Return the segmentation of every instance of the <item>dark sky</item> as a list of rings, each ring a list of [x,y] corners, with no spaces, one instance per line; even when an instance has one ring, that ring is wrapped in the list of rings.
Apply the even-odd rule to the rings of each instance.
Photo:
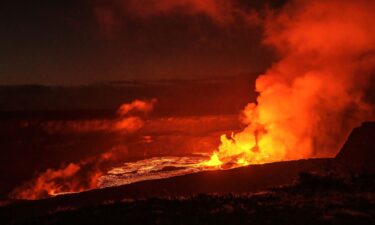
[[[124,5],[127,0],[110,0],[106,1],[86,0],[54,0],[12,1],[4,0],[0,4],[0,85],[25,84],[47,84],[70,85],[84,84],[114,80],[143,79],[163,79],[167,78],[190,79],[218,76],[233,76],[241,74],[256,74],[265,70],[272,61],[272,55],[270,50],[260,44],[261,36],[261,27],[245,25],[241,21],[219,26],[213,19],[201,13],[192,14],[175,12],[156,14],[149,17],[136,16],[128,9],[118,9],[118,1]],[[254,9],[258,11],[264,6],[264,1],[247,1],[241,0],[240,6],[249,10]],[[271,6],[277,5],[281,1],[272,1]]]

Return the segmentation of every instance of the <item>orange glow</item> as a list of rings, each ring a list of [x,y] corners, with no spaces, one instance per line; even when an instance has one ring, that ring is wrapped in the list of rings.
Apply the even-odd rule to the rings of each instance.
[[[118,115],[121,116],[127,116],[132,113],[138,113],[140,112],[146,114],[150,113],[153,109],[157,101],[156,99],[153,99],[149,101],[135,100],[134,101],[130,103],[126,103],[120,106],[117,112]]]
[[[216,152],[214,152],[210,159],[211,160],[209,160],[205,162],[203,162],[203,165],[207,166],[212,167],[220,166],[222,163],[218,156]]]
[[[272,14],[265,20],[265,43],[277,49],[281,57],[280,61],[276,63],[264,74],[258,77],[256,81],[256,89],[259,94],[257,102],[248,104],[242,114],[242,121],[246,127],[243,131],[233,134],[228,138],[225,134],[221,138],[221,144],[207,163],[217,166],[219,162],[230,167],[314,157],[334,157],[349,131],[364,120],[369,119],[373,116],[370,106],[363,99],[365,89],[369,78],[374,70],[375,54],[375,33],[373,15],[375,8],[374,1],[363,0],[357,1],[329,1],[317,0],[315,1],[293,1],[285,6],[280,12]]]
[[[255,103],[249,103],[242,112],[241,119],[244,129],[229,136],[223,133],[220,138],[221,143],[211,156],[209,160],[171,157],[146,159],[135,163],[127,163],[123,168],[110,170],[108,176],[118,180],[118,173],[127,174],[122,184],[148,179],[156,179],[206,170],[222,169],[287,160],[293,160],[316,157],[333,157],[337,152],[352,128],[358,125],[364,120],[374,118],[372,108],[364,99],[365,91],[375,68],[375,26],[373,16],[375,9],[375,1],[371,0],[345,1],[341,0],[322,1],[294,0],[276,12],[270,12],[264,22],[265,34],[264,42],[277,50],[281,59],[277,62],[256,80],[256,90],[259,94]],[[97,164],[116,158],[117,153],[106,153],[98,157],[100,161],[84,160],[76,164],[70,164],[57,170],[48,170],[24,187],[16,190],[15,196],[22,198],[37,198],[65,193],[85,190],[96,187],[104,172]],[[204,13],[220,22],[227,21],[219,19],[224,9],[213,1],[183,0],[176,1],[175,0],[151,1],[148,5],[133,1],[129,1],[130,8],[140,14],[151,16],[169,11],[178,12],[182,7],[190,13]],[[152,110],[155,100],[150,101],[135,101],[120,107],[117,120],[106,123],[97,122],[99,129],[132,132],[140,129],[144,124],[141,118],[132,114],[141,112],[145,115]],[[94,166],[86,178],[80,174],[81,168],[89,164]],[[164,121],[154,122],[157,131],[163,131],[168,124]],[[164,170],[166,165],[185,169],[177,172]],[[152,137],[145,137],[144,142],[148,144],[153,143]],[[81,130],[89,130],[85,123],[83,127]],[[179,121],[182,127],[187,121]],[[202,146],[198,141],[192,144]],[[172,143],[182,144],[179,140]],[[194,126],[193,132],[198,132]],[[196,126],[200,129],[201,123]],[[117,183],[112,180],[108,183]]]
[[[97,187],[99,178],[105,173],[107,169],[106,165],[117,161],[121,159],[126,149],[121,148],[117,149],[116,148],[107,152],[82,160],[77,163],[70,163],[67,165],[63,165],[58,169],[48,169],[44,172],[40,173],[37,177],[25,183],[11,192],[11,197],[19,199],[37,199],[64,194],[80,192]],[[106,131],[119,132],[122,134],[132,133],[142,128],[143,124],[143,120],[139,117],[134,115],[136,113],[148,114],[152,109],[157,100],[147,101],[134,100],[135,101],[121,105],[118,111],[118,118],[114,120],[103,120],[66,122],[50,124],[47,128],[52,132],[86,132],[102,130]]]

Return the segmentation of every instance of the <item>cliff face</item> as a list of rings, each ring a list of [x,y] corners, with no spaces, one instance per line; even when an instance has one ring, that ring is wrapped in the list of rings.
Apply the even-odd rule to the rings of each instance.
[[[358,173],[375,173],[375,122],[364,122],[361,126],[354,129],[348,138],[348,139],[336,157],[336,160],[346,166],[350,171]]]

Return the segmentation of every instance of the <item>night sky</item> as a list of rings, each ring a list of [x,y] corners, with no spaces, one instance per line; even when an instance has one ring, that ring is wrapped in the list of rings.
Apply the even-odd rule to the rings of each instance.
[[[0,85],[29,84],[60,85],[76,85],[107,81],[137,79],[146,80],[171,79],[190,79],[251,74],[255,76],[265,70],[275,60],[271,50],[261,44],[262,31],[260,26],[244,24],[241,20],[220,25],[212,18],[200,12],[188,13],[166,12],[155,13],[146,16],[142,14],[132,12],[133,8],[127,8],[127,0],[96,1],[92,0],[59,0],[9,1],[0,2]],[[239,1],[238,6],[248,11],[253,10],[258,11],[264,8],[265,1]],[[139,3],[138,10],[145,13],[149,9],[147,0]],[[267,1],[271,7],[277,7],[282,1]]]

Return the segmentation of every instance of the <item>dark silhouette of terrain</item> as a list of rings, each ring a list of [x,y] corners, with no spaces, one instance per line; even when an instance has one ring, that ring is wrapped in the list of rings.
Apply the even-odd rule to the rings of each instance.
[[[0,208],[0,216],[6,224],[118,224],[126,222],[133,224],[294,224],[375,224],[375,177],[371,166],[364,165],[369,163],[374,164],[375,158],[371,158],[374,148],[375,123],[364,123],[361,127],[354,130],[336,158],[332,159],[313,159],[257,165],[228,170],[203,172],[165,179],[141,182],[123,186],[89,191],[81,193],[60,196],[53,198],[35,201],[18,201]]]
[[[362,126],[354,129],[350,135],[347,141],[339,153],[337,154],[336,159],[339,162],[345,165],[347,169],[354,173],[375,173],[375,122],[366,122],[362,124]]]
[[[102,204],[82,207],[61,207],[48,210],[43,214],[39,214],[31,207],[26,211],[26,215],[10,208],[2,211],[2,216],[6,213],[13,216],[12,220],[4,220],[10,224],[138,224],[255,224],[259,225],[268,224],[331,224],[374,224],[375,208],[375,196],[374,192],[375,176],[362,176],[342,178],[336,178],[328,176],[318,176],[304,173],[295,184],[274,189],[256,194],[236,194],[230,193],[219,195],[201,194],[188,197],[152,198],[140,200],[124,199],[114,202],[106,202]]]

